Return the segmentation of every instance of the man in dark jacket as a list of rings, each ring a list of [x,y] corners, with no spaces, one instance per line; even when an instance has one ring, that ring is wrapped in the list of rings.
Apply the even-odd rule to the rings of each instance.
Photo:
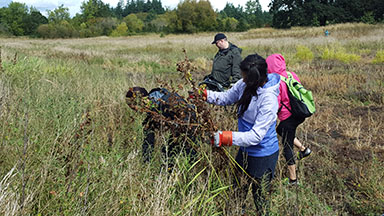
[[[241,55],[242,50],[235,45],[229,42],[226,36],[222,33],[216,34],[212,43],[216,45],[219,50],[216,54],[214,58],[213,63],[211,74],[205,77],[203,83],[208,79],[215,81],[222,86],[220,87],[229,88],[231,83],[234,83],[241,79],[241,73],[239,65],[242,60]]]

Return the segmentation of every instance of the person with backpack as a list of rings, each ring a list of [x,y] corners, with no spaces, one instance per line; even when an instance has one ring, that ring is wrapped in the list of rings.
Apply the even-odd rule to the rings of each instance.
[[[219,131],[215,132],[212,140],[212,144],[217,147],[228,146],[240,146],[235,160],[239,166],[238,170],[241,176],[245,177],[247,180],[245,187],[236,187],[241,199],[245,200],[249,186],[252,182],[252,191],[255,205],[259,214],[264,214],[268,213],[269,203],[266,196],[270,190],[270,185],[273,178],[279,153],[279,148],[277,135],[275,130],[277,117],[278,105],[277,97],[279,93],[279,87],[280,77],[276,74],[267,74],[267,65],[265,59],[257,54],[247,56],[241,63],[240,66],[243,79],[239,80],[228,90],[224,92],[218,92],[207,90],[204,91],[203,96],[208,103],[225,106],[226,105],[237,104],[238,127],[239,131]]]
[[[296,137],[296,130],[299,125],[304,122],[306,116],[301,116],[298,114],[294,115],[293,112],[294,111],[291,106],[290,100],[294,100],[294,98],[290,99],[289,92],[287,85],[284,81],[288,77],[292,76],[292,78],[300,83],[298,76],[293,72],[286,72],[286,65],[284,57],[280,54],[273,54],[268,56],[266,60],[268,67],[268,73],[273,74],[279,74],[282,78],[279,89],[280,93],[278,97],[279,108],[278,117],[280,122],[277,128],[277,133],[281,136],[284,148],[283,154],[286,160],[288,168],[289,175],[288,182],[291,186],[297,184],[297,180],[295,160],[294,147],[295,145],[299,150],[297,159],[301,160],[302,159],[309,156],[311,154],[311,150],[303,145]]]
[[[137,86],[130,89],[126,94],[126,101],[129,107],[134,110],[140,112],[146,112],[147,116],[143,122],[144,134],[144,140],[142,146],[142,154],[144,162],[148,162],[150,161],[155,142],[155,130],[159,129],[162,126],[166,126],[172,132],[168,141],[168,149],[165,145],[162,149],[163,154],[168,158],[170,158],[169,164],[169,168],[173,167],[173,161],[172,161],[177,154],[182,153],[193,158],[195,157],[196,151],[191,146],[188,140],[196,141],[193,135],[193,127],[189,127],[190,123],[194,123],[196,120],[193,107],[184,100],[181,96],[176,93],[171,92],[164,88],[154,88],[148,93],[146,89],[142,87]]]
[[[226,35],[222,33],[216,34],[212,43],[219,49],[215,56],[213,60],[212,70],[210,74],[204,77],[204,80],[199,84],[206,84],[207,88],[211,90],[218,91],[224,91],[224,89],[230,87],[230,85],[235,83],[241,78],[240,69],[239,65],[242,60],[241,55],[242,49],[228,41]]]

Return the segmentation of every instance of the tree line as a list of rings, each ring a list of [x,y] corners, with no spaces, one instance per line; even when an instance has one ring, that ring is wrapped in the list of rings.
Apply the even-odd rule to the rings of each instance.
[[[25,3],[12,2],[6,7],[0,8],[0,35],[11,36],[24,36],[48,38],[59,38],[107,36],[122,36],[150,32],[175,33],[192,33],[208,31],[244,31],[254,28],[269,26],[280,28],[289,28],[293,26],[322,26],[330,24],[348,22],[365,22],[369,23],[384,22],[384,0],[369,0],[362,2],[358,0],[272,0],[269,6],[270,12],[263,11],[258,0],[248,0],[245,6],[235,5],[227,3],[223,10],[219,11],[213,9],[209,0],[185,0],[180,2],[175,9],[164,8],[160,0],[120,0],[116,7],[112,7],[101,0],[86,0],[81,3],[80,12],[71,18],[68,8],[62,5],[52,10],[48,10],[46,16],[42,15],[35,7],[28,7]]]
[[[277,28],[289,28],[293,26],[323,26],[331,24],[350,22],[361,22],[373,24],[379,22],[384,22],[384,1],[382,0],[319,0],[272,0],[270,7],[270,12],[273,17],[272,25]]]

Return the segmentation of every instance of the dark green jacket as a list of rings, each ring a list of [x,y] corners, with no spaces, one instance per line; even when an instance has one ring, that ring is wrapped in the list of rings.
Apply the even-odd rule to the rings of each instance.
[[[234,83],[241,79],[240,64],[241,60],[242,62],[241,53],[242,49],[231,43],[229,43],[229,47],[223,50],[219,50],[215,56],[213,62],[212,71],[209,77],[215,80],[225,87],[229,87],[230,83]]]

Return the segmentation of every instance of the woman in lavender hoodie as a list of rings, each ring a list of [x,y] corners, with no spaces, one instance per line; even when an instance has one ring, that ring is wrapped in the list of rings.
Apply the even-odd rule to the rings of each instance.
[[[266,213],[268,206],[264,191],[269,191],[270,187],[270,183],[273,177],[279,152],[278,140],[275,128],[276,124],[278,105],[277,97],[279,94],[279,88],[280,76],[276,74],[267,74],[267,65],[265,59],[257,54],[253,54],[246,57],[240,64],[243,79],[236,82],[232,88],[224,92],[205,91],[207,102],[218,105],[224,105],[237,104],[238,126],[239,131],[219,131],[215,133],[213,142],[216,147],[236,145],[240,147],[236,157],[236,161],[247,174],[239,172],[248,178],[247,186],[253,182],[252,189],[255,204],[258,212],[262,214]],[[247,191],[240,198],[244,199]]]

